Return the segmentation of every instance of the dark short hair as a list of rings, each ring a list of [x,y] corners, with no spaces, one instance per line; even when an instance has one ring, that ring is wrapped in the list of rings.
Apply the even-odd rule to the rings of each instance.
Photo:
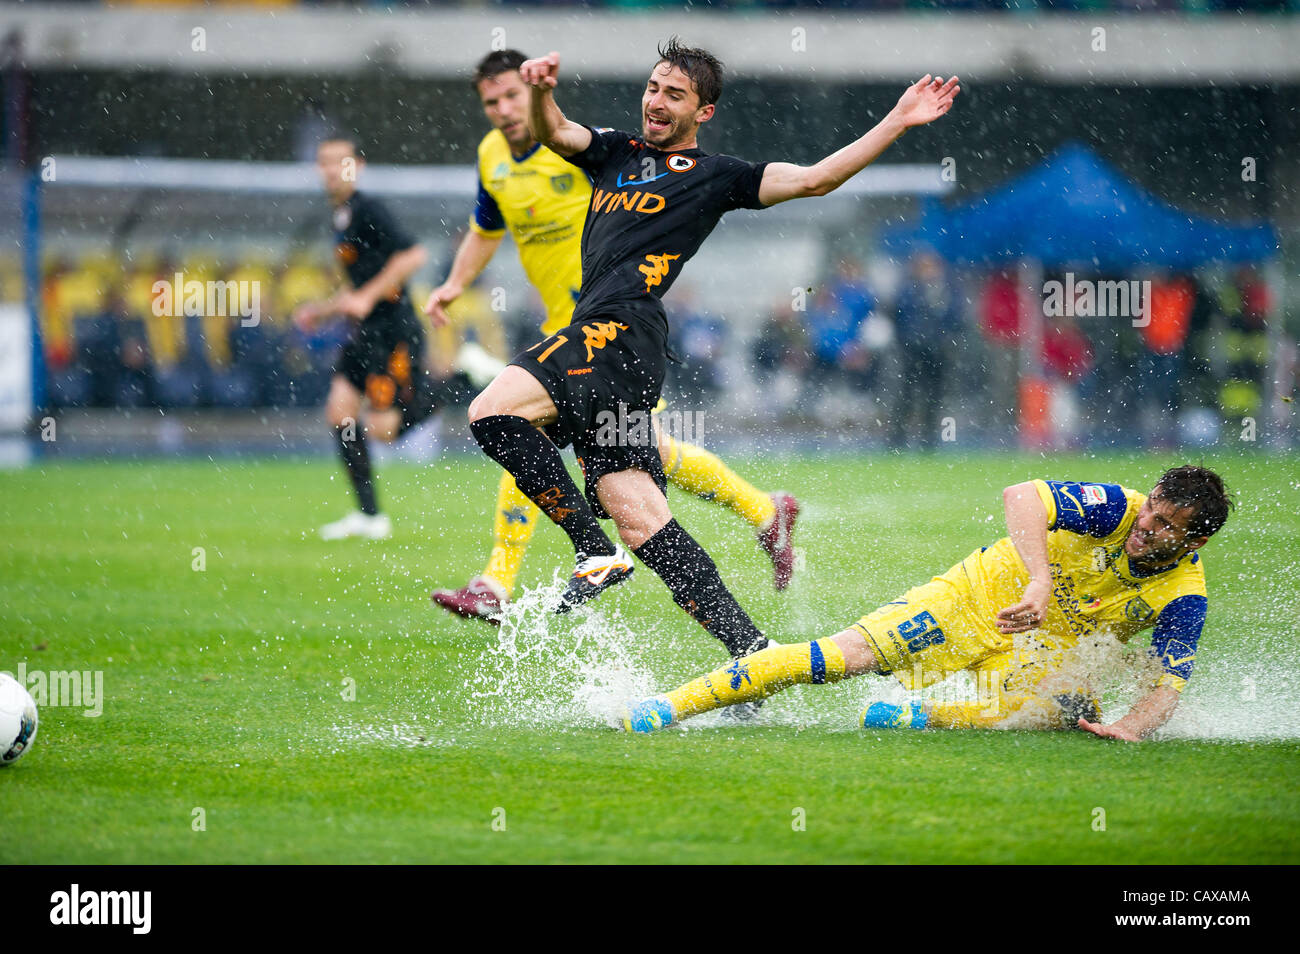
[[[317,150],[326,143],[335,142],[340,142],[348,144],[351,148],[354,156],[358,159],[365,159],[364,151],[354,136],[344,132],[334,132],[326,135],[317,142]]]
[[[1186,465],[1167,470],[1155,485],[1160,497],[1180,509],[1193,508],[1194,512],[1188,524],[1188,531],[1195,536],[1211,536],[1225,524],[1230,511],[1235,506],[1220,476],[1210,469],[1194,465]]]
[[[659,58],[654,66],[665,62],[682,70],[690,79],[702,106],[716,104],[721,95],[723,87],[723,63],[705,49],[685,47],[675,35],[666,42],[658,47]]]
[[[518,71],[527,58],[522,52],[512,49],[491,52],[483,57],[476,66],[472,81],[473,88],[477,91],[479,83],[507,72]]]

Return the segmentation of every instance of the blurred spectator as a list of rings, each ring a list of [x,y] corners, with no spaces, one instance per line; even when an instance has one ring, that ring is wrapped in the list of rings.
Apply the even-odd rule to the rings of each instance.
[[[984,285],[979,304],[979,320],[983,343],[983,368],[990,414],[988,422],[996,439],[1007,439],[1016,429],[1020,362],[1019,357],[1020,337],[1023,325],[1023,300],[1020,276],[1014,267],[996,270]]]
[[[962,322],[960,297],[952,278],[940,257],[930,249],[919,249],[912,255],[909,280],[900,292],[895,308],[895,327],[900,359],[898,385],[892,415],[890,442],[893,447],[912,446],[933,447],[939,438],[939,420],[948,372],[953,365]]]
[[[875,306],[875,299],[865,282],[860,264],[850,259],[843,259],[838,266],[835,277],[816,292],[805,314],[805,322],[810,340],[813,361],[810,375],[806,380],[807,385],[820,391],[828,385],[845,381],[860,388],[870,388],[874,375],[873,355],[864,351],[859,340],[862,326]]]
[[[670,365],[676,392],[683,400],[695,404],[702,404],[716,397],[723,387],[722,359],[726,338],[726,330],[722,321],[699,310],[692,290],[679,284],[675,292],[674,316],[670,324],[670,350],[683,360],[681,365]]]
[[[1081,385],[1092,369],[1094,357],[1090,343],[1075,318],[1067,316],[1048,319],[1044,329],[1042,360],[1050,391],[1050,413],[1054,428],[1053,442],[1057,446],[1073,446],[1077,441],[1081,428]]]
[[[1182,383],[1184,376],[1184,354],[1196,297],[1196,287],[1186,275],[1161,276],[1150,279],[1145,324],[1139,327],[1143,346],[1138,367],[1138,391],[1142,417],[1147,418],[1144,428],[1146,439],[1158,446],[1167,446],[1172,443],[1176,430],[1177,415],[1182,405]]]
[[[1268,287],[1255,268],[1243,265],[1222,288],[1220,299],[1227,325],[1223,343],[1226,362],[1224,378],[1221,389],[1221,409],[1230,420],[1257,415],[1263,406],[1267,387],[1269,348],[1267,322],[1271,305]]]
[[[783,373],[801,379],[811,365],[810,342],[809,335],[799,315],[792,308],[789,301],[782,299],[775,304],[760,329],[759,333],[752,346],[751,353],[760,385],[764,384],[775,375]]]

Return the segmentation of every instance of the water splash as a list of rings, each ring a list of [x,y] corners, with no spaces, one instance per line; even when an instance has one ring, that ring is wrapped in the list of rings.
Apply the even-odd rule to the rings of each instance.
[[[581,726],[618,725],[625,704],[656,692],[656,679],[644,656],[648,651],[644,635],[635,633],[614,609],[594,606],[584,607],[562,617],[552,611],[567,581],[557,571],[551,584],[527,590],[507,607],[493,641],[469,661],[465,685],[468,709],[483,725]]]

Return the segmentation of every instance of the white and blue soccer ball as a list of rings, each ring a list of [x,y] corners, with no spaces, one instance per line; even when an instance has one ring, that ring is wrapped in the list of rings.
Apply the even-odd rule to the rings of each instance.
[[[38,723],[37,709],[33,698],[19,682],[7,673],[0,672],[0,768],[16,761],[31,748],[36,736]]]

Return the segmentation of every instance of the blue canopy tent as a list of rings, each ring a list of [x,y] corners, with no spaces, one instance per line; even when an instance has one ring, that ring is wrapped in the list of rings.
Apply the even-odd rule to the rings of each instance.
[[[1182,212],[1153,197],[1119,173],[1085,145],[1070,143],[1012,182],[947,210],[936,201],[927,202],[919,222],[888,229],[882,239],[887,250],[904,253],[917,243],[927,244],[951,263],[973,265],[1033,259],[1047,266],[1080,266],[1103,272],[1125,272],[1144,265],[1189,269],[1211,262],[1241,263],[1266,261],[1278,254],[1278,240],[1270,224],[1225,225]]]
[[[1280,249],[1272,225],[1262,222],[1230,226],[1181,211],[1148,194],[1081,143],[1069,143],[1033,168],[1008,183],[949,209],[932,199],[923,208],[919,220],[884,230],[881,238],[885,250],[901,257],[917,246],[927,246],[952,264],[968,266],[1020,264],[1026,273],[1025,289],[1042,290],[1042,267],[1118,276],[1155,266],[1187,271],[1209,263],[1245,264],[1275,261]],[[1042,308],[1029,308],[1031,318],[1021,341],[1021,439],[1032,446],[1048,442],[1050,425],[1026,424],[1048,417],[1042,406],[1047,387],[1041,376]],[[1280,279],[1275,272],[1273,286],[1280,293]],[[1277,335],[1277,322],[1273,322],[1269,333]]]

